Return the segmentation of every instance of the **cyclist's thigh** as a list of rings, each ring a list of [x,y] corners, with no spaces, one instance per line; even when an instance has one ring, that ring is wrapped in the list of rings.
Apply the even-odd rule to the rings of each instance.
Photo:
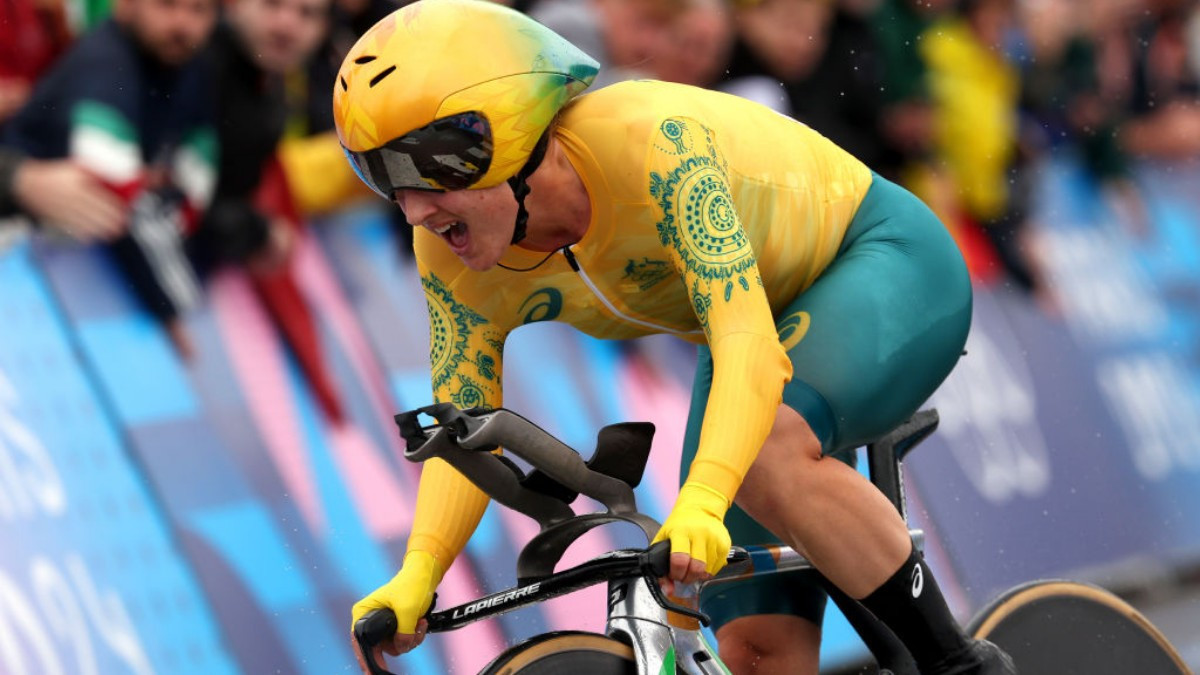
[[[801,617],[818,625],[822,622],[827,595],[811,572],[797,571],[748,578],[711,586],[705,589],[701,597],[701,608],[712,617],[714,631],[736,617],[760,614],[782,614]],[[712,354],[706,347],[700,346],[687,428],[685,434],[680,480],[684,480],[698,446],[700,431],[712,378]],[[781,542],[778,538],[734,504],[727,513],[725,522],[734,544],[746,546]],[[853,465],[854,456],[851,452],[846,460]]]
[[[876,176],[848,231],[840,254],[824,273],[780,314],[776,324],[794,370],[793,379],[785,387],[782,400],[804,417],[828,453],[859,446],[891,430],[914,413],[949,372],[961,354],[970,320],[971,290],[964,263],[955,243],[931,211],[907,191]],[[816,583],[802,576],[772,575],[745,581],[744,593],[732,585],[705,605],[705,610],[724,618],[751,613],[773,613],[774,609],[820,620],[825,595]],[[681,466],[682,481],[696,452],[712,377],[711,351],[700,346]],[[725,518],[734,544],[749,545],[780,541],[734,504]],[[853,453],[839,452],[834,456],[853,463]],[[747,598],[741,605],[732,605],[734,596]]]
[[[780,314],[778,326],[795,374],[784,390],[783,402],[801,413],[822,442],[825,452],[860,446],[886,433],[912,415],[949,373],[961,354],[970,322],[971,289],[963,259],[949,233],[928,208],[904,189],[877,176],[852,222],[838,256],[819,278]]]

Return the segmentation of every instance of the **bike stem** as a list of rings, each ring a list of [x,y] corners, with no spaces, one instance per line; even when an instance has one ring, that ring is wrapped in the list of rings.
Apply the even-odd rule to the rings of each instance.
[[[654,675],[682,673],[689,675],[728,675],[728,671],[704,639],[698,619],[664,609],[656,597],[657,580],[643,577],[612,580],[609,584],[607,635],[632,645],[635,651],[639,675]],[[691,598],[670,598],[674,602],[690,600],[694,607],[695,595]],[[698,591],[698,584],[689,584],[690,591]]]

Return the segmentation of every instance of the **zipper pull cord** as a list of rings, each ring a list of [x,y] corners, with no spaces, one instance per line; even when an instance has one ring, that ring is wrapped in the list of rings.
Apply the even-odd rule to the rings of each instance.
[[[564,246],[561,250],[563,253],[571,268],[578,273],[581,269],[573,253],[568,246]]]
[[[528,267],[522,268],[516,268],[510,267],[501,263],[497,262],[497,266],[510,271],[519,272],[528,272],[537,269],[549,260],[553,256],[556,251],[551,251],[543,258],[538,262]]]
[[[516,272],[526,272],[534,270],[546,263],[557,251],[550,251],[543,259],[531,266],[523,268],[516,268],[510,267],[501,263],[497,263],[498,266],[504,269]],[[557,250],[562,252],[567,260],[572,269],[576,272],[580,272],[580,267],[573,254],[567,245]]]

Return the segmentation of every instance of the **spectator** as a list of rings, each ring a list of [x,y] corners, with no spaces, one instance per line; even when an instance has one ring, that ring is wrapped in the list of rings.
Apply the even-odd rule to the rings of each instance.
[[[89,174],[69,160],[29,160],[11,149],[0,147],[0,219],[24,213],[40,223],[83,242],[114,239],[122,233],[127,215],[120,200]]]
[[[883,150],[879,116],[880,67],[877,48],[868,24],[861,15],[828,0],[764,0],[738,8],[735,19],[738,35],[727,76],[730,83],[742,78],[766,75],[782,84],[785,111],[804,122],[873,168],[880,164]]]
[[[359,37],[371,26],[404,4],[408,0],[334,0],[329,30],[307,70],[306,135],[286,138],[282,151],[287,177],[301,210],[306,213],[321,213],[369,194],[350,169],[335,135],[330,93],[333,89],[337,72],[345,55]],[[397,246],[402,257],[412,257],[412,227],[407,223],[401,210],[392,204],[377,206],[384,211],[397,241]]]
[[[735,35],[732,20],[731,11],[725,0],[690,0],[685,8],[672,22],[663,47],[649,65],[655,78],[703,87],[713,87],[723,78],[725,69],[728,64]]]
[[[1191,13],[1191,17],[1188,19],[1186,27],[1186,37],[1188,48],[1190,70],[1194,73],[1200,74],[1200,9],[1194,9]]]
[[[8,0],[0,4],[0,129],[24,105],[37,79],[68,46],[70,39],[61,0]]]
[[[668,40],[674,18],[684,6],[684,0],[540,0],[529,9],[530,16],[568,40],[600,63],[600,73],[592,87],[598,88],[618,81],[651,75],[655,58]]]
[[[1067,0],[1041,0],[1021,5],[1022,23],[1027,52],[1022,71],[1022,110],[1032,117],[1028,143],[1041,150],[1054,148],[1067,143],[1076,145],[1084,169],[1101,187],[1111,204],[1135,233],[1145,233],[1148,216],[1138,191],[1130,175],[1127,157],[1117,140],[1122,115],[1120,102],[1129,96],[1131,67],[1104,55],[1106,51],[1126,52],[1120,35],[1124,32],[1124,19],[1116,3],[1110,0],[1093,4],[1088,21],[1071,21],[1072,4]]]
[[[1166,160],[1190,159],[1200,155],[1200,74],[1194,68],[1188,37],[1189,23],[1196,11],[1192,0],[1143,0],[1144,12],[1142,20],[1135,23],[1132,34],[1133,84],[1128,110],[1130,117],[1121,132],[1121,142],[1127,151],[1137,156]]]
[[[304,66],[327,31],[329,0],[237,0],[228,7],[228,21],[217,28],[213,46],[217,83],[217,140],[221,151],[214,200],[190,244],[199,267],[206,269],[221,262],[247,262],[264,271],[280,267],[286,256],[294,225],[280,214],[266,214],[253,203],[267,166],[275,161],[275,154],[284,131],[288,108],[284,87],[284,76]]]
[[[1012,0],[959,0],[959,15],[945,17],[929,28],[921,40],[921,52],[929,67],[930,88],[935,108],[935,144],[938,156],[956,185],[962,215],[983,229],[1010,280],[1025,290],[1039,293],[1039,299],[1050,301],[1038,276],[1031,241],[1026,227],[1027,205],[1026,175],[1019,168],[1017,114],[1020,86],[1018,73],[1003,53],[1003,43],[1014,20]]]
[[[30,157],[41,159],[70,158],[99,178],[130,207],[127,232],[107,245],[145,307],[164,323],[181,356],[188,357],[193,351],[177,316],[198,299],[198,287],[182,246],[182,237],[208,202],[212,190],[214,149],[210,104],[211,73],[206,60],[197,55],[209,36],[217,14],[216,0],[124,0],[116,18],[106,21],[78,41],[36,86],[31,99],[6,130],[9,141]]]
[[[214,201],[189,245],[201,271],[223,263],[245,264],[255,289],[279,331],[291,348],[329,420],[342,421],[343,408],[323,358],[312,314],[295,278],[291,262],[294,243],[300,235],[301,220],[276,157],[288,114],[285,76],[302,70],[324,36],[328,26],[329,0],[236,0],[228,7],[227,22],[218,27],[213,46],[217,78],[217,132],[221,158]]]
[[[918,183],[927,187],[920,194],[927,202],[931,202],[930,181],[940,180],[932,174],[932,165],[929,161],[932,151],[932,110],[928,85],[927,68],[918,48],[922,35],[952,4],[954,0],[882,0],[870,19],[879,52],[881,86],[880,95],[881,106],[880,119],[885,148],[878,171],[895,179],[901,179],[914,190]]]

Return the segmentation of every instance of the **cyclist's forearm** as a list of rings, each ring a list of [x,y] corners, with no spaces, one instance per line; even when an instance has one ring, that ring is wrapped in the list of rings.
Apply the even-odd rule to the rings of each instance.
[[[723,495],[730,503],[773,425],[784,385],[791,376],[791,365],[777,338],[753,333],[734,333],[717,338],[712,345],[714,374],[696,456],[689,471],[687,482],[700,484]]]
[[[408,551],[423,551],[433,555],[444,572],[464,547],[480,521],[489,501],[487,495],[480,490],[443,460],[432,459],[425,462],[418,490],[417,504],[412,529],[408,543]]]

